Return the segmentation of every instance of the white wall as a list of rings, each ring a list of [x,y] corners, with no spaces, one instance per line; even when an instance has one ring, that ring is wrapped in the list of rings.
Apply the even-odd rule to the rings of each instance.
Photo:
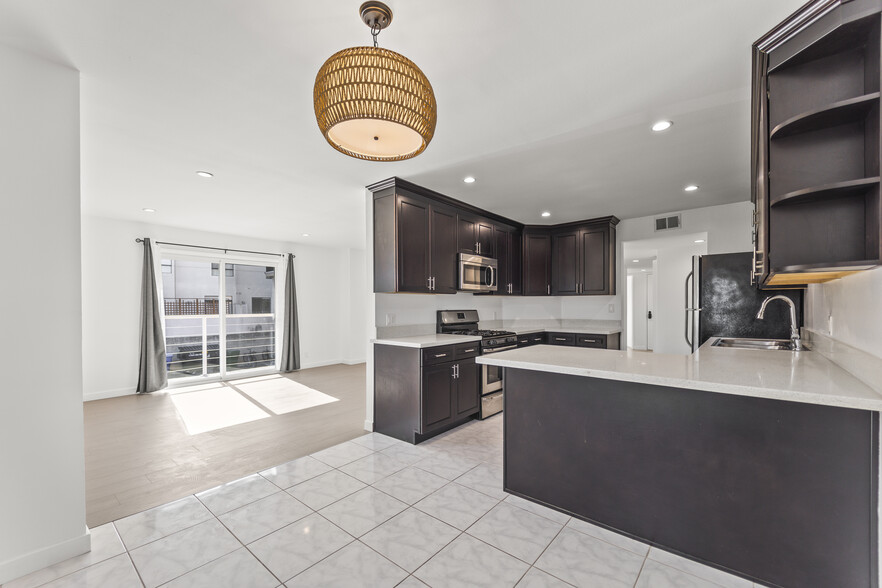
[[[86,400],[134,393],[137,381],[140,289],[143,248],[133,240],[137,237],[149,237],[155,240],[257,251],[294,253],[300,329],[301,368],[338,363],[347,358],[344,343],[350,331],[350,324],[364,325],[364,315],[354,317],[364,306],[350,303],[350,252],[346,249],[335,249],[255,239],[97,217],[83,217],[83,357],[84,396]],[[364,340],[364,332],[355,333]]]
[[[0,46],[0,75],[4,89],[0,94],[0,187],[3,205],[0,225],[0,248],[6,252],[3,274],[21,280],[28,289],[0,287],[0,306],[4,311],[0,353],[4,368],[0,413],[0,583],[89,550],[90,541],[85,522],[85,490],[81,367],[82,363],[80,279],[79,76],[77,71]]]
[[[368,340],[366,316],[368,312],[368,288],[366,270],[366,259],[364,250],[348,249],[349,268],[348,315],[343,324],[345,328],[342,334],[344,347],[343,352],[343,362],[352,364],[366,361]]]
[[[875,268],[823,284],[809,286],[805,300],[806,306],[805,316],[806,326],[826,334],[839,341],[863,350],[882,359],[882,268]]]

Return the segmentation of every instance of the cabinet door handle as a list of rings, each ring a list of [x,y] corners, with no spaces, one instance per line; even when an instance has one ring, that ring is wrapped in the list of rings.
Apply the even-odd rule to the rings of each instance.
[[[550,295],[550,285],[547,285],[547,294]]]
[[[435,291],[436,289],[436,279],[433,275],[431,279],[432,281],[432,290]]]
[[[449,354],[445,353],[441,353],[443,354],[434,354],[435,359],[436,358],[440,358],[445,357]]]

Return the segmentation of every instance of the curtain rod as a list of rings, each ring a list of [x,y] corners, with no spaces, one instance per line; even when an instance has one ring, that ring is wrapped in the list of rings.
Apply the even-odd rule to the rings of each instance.
[[[156,241],[157,244],[185,247],[208,249],[228,252],[236,252],[277,256],[284,256],[284,253],[272,253],[255,251],[232,249],[185,244]],[[141,238],[136,238],[135,243],[141,243],[145,240]],[[292,254],[292,258],[297,256]]]

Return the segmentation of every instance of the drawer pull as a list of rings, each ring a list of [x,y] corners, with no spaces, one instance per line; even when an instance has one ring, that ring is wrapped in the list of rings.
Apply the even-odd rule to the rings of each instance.
[[[471,348],[469,349],[463,350],[463,353],[470,353],[475,351],[475,348]]]
[[[563,337],[556,337],[555,340],[558,341],[566,341],[567,339]]]
[[[594,339],[583,339],[582,342],[591,343],[595,343],[598,342]]]
[[[434,357],[436,358],[440,358],[445,357],[448,355],[445,353],[441,354],[435,354]]]

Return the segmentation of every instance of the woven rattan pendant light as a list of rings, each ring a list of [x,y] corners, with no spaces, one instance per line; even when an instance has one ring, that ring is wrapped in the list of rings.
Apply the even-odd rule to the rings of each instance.
[[[354,47],[337,52],[326,61],[317,74],[314,89],[314,107],[318,126],[329,144],[339,151],[352,157],[373,161],[398,161],[414,157],[426,149],[434,134],[437,110],[433,90],[427,78],[414,63],[401,54],[377,47],[377,35],[392,22],[392,12],[386,5],[379,2],[366,2],[359,7],[362,20],[370,27],[374,40],[374,46]]]

